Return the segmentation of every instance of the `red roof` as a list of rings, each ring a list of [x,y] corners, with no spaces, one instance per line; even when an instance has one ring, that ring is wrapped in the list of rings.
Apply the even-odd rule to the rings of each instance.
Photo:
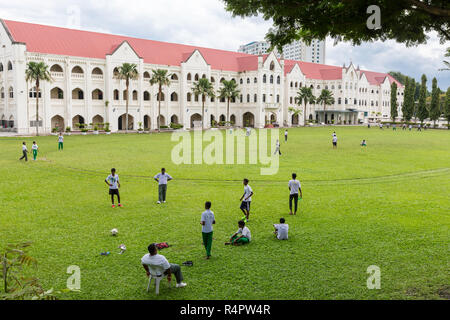
[[[254,70],[258,70],[258,56],[235,52],[201,47],[142,39],[124,36],[77,30],[8,20],[3,20],[14,41],[25,43],[28,52],[45,53],[50,54],[81,57],[104,59],[106,55],[113,53],[116,48],[126,40],[139,56],[147,63],[161,65],[179,66],[191,56],[194,51],[198,50],[212,69],[239,72]],[[291,72],[294,66],[298,64],[303,74],[309,79],[332,80],[342,79],[342,67],[290,60],[285,60],[285,74]],[[400,84],[388,74],[367,71],[363,71],[371,84],[381,84],[387,75],[390,81],[396,81],[399,86]]]
[[[376,72],[371,71],[361,70],[361,75],[364,73],[369,83],[373,85],[378,85],[383,83],[387,76],[391,85],[395,81],[399,87],[403,87],[403,85],[398,81],[390,75],[386,73],[382,73]]]

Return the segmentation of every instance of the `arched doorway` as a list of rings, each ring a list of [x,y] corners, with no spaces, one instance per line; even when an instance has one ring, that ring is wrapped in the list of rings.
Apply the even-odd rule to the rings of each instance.
[[[61,116],[57,115],[51,118],[51,128],[57,128],[57,131],[63,131],[64,127],[64,120]]]
[[[292,125],[298,125],[299,123],[299,115],[297,114],[293,114],[292,117]]]
[[[92,123],[95,125],[103,124],[104,122],[104,120],[102,116],[98,115],[97,114],[94,118],[93,116]]]
[[[254,127],[254,116],[251,112],[247,112],[243,114],[243,126],[246,127]]]
[[[236,124],[236,118],[234,114],[230,116],[230,120],[231,124]]]
[[[162,115],[161,115],[156,119],[159,119],[159,126],[162,127],[160,126],[165,126],[165,117]]]
[[[221,114],[223,115],[220,115],[219,121],[221,122],[225,122],[226,120],[226,119],[225,115]]]
[[[144,121],[144,130],[149,130],[151,127],[151,120],[149,116],[147,115],[145,115],[143,121],[144,119],[143,123]]]
[[[273,112],[270,116],[270,122],[272,123],[276,123],[276,116]]]
[[[191,128],[200,127],[202,126],[202,116],[200,114],[196,113],[191,116]]]
[[[210,122],[211,128],[215,123],[215,117],[212,113],[210,116]]]
[[[328,115],[329,114],[325,113],[325,124],[329,123],[328,122]]]
[[[318,124],[319,120],[319,116],[317,112],[316,114],[316,121]]]
[[[118,119],[118,130],[125,130],[126,128],[126,114],[122,114]],[[128,114],[128,130],[133,130],[134,126],[134,118],[132,115]]]
[[[172,115],[171,119],[171,123],[176,124],[178,124],[178,119],[177,115]]]
[[[72,128],[77,128],[77,124],[84,124],[85,122],[84,118],[82,116],[78,115],[75,115],[77,116],[73,117],[72,122]]]

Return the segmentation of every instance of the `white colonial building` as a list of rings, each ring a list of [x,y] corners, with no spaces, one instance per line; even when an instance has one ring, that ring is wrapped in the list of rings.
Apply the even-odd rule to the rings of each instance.
[[[161,103],[161,124],[178,123],[188,129],[193,127],[194,122],[202,120],[201,98],[194,96],[191,91],[193,83],[201,77],[210,79],[217,92],[223,79],[237,81],[241,96],[230,104],[231,121],[238,126],[262,127],[269,122],[290,126],[303,124],[303,116],[293,115],[289,107],[301,109],[294,101],[300,86],[310,86],[317,97],[322,89],[329,89],[335,97],[335,104],[327,107],[324,113],[322,105],[307,105],[306,119],[329,123],[354,124],[383,119],[388,120],[390,116],[390,84],[395,80],[388,74],[360,70],[352,65],[340,67],[277,58],[273,53],[259,56],[213,49],[40,25],[4,20],[0,20],[0,125],[22,134],[33,133],[37,124],[42,131],[49,132],[54,128],[74,127],[79,123],[109,123],[112,131],[125,129],[125,81],[114,76],[117,67],[126,62],[138,65],[139,78],[131,82],[129,94],[129,128],[137,129],[139,121],[147,129],[154,129],[157,125],[158,109],[157,86],[151,86],[149,81],[153,69],[167,69],[171,76],[171,85],[165,88]],[[39,123],[36,123],[36,91],[33,83],[27,83],[24,74],[29,61],[43,61],[49,66],[53,81],[42,83],[39,98]],[[205,110],[205,119],[208,127],[214,121],[226,121],[227,102],[216,99],[207,99]],[[397,82],[399,109],[403,101],[403,87]]]

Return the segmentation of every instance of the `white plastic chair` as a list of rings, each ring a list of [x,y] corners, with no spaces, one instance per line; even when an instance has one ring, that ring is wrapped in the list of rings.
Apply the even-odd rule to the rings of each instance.
[[[159,294],[159,288],[161,280],[167,276],[167,275],[164,274],[165,270],[161,266],[149,265],[148,266],[150,274],[147,288],[147,292],[149,292],[150,285],[152,281],[152,279],[155,279],[156,296],[157,295]],[[171,282],[169,282],[169,287],[171,286]]]

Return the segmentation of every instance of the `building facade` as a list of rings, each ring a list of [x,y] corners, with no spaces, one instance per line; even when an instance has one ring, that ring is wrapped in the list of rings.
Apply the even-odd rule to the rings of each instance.
[[[210,79],[217,93],[223,80],[235,80],[241,95],[230,103],[230,120],[237,126],[263,127],[268,123],[290,126],[301,125],[306,121],[315,120],[328,123],[354,124],[383,119],[388,120],[390,116],[390,84],[395,80],[388,74],[361,70],[353,65],[339,67],[279,58],[274,53],[255,55],[177,44],[18,22],[2,20],[0,27],[0,125],[23,134],[34,133],[36,124],[40,126],[40,131],[49,133],[54,128],[76,127],[80,123],[110,123],[110,130],[137,129],[140,123],[144,129],[156,129],[158,115],[157,86],[151,86],[149,80],[154,69],[167,69],[172,83],[163,88],[160,125],[181,124],[188,130],[201,120],[202,108],[201,98],[192,94],[192,85],[200,78]],[[295,97],[302,86],[310,86],[317,97],[322,89],[329,89],[334,95],[335,103],[326,107],[314,104],[308,105],[303,116],[296,115],[292,108],[303,110],[303,106],[297,105]],[[29,61],[42,61],[48,65],[53,81],[42,83],[38,99],[34,84],[25,80],[25,70]],[[125,102],[126,98],[125,81],[116,77],[117,68],[125,62],[136,63],[139,73],[138,79],[131,81],[129,93],[129,124],[125,123]],[[214,121],[226,121],[227,103],[217,98],[208,98],[205,104],[205,126],[209,127]],[[403,87],[398,83],[399,111],[403,102]],[[36,103],[39,99],[39,121],[36,123]]]

